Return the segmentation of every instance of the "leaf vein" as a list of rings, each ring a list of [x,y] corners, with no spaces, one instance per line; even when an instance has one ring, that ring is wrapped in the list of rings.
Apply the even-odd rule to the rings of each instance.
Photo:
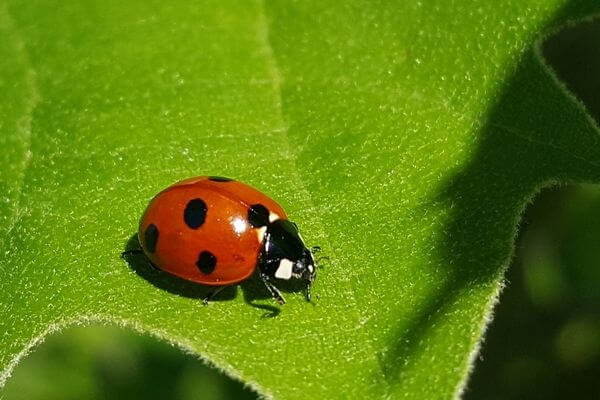
[[[520,133],[519,130],[511,128],[507,126],[496,123],[493,123],[492,126],[498,128],[500,132],[508,133],[518,138],[531,144],[539,145],[544,147],[548,147],[554,150],[556,150],[568,155],[579,161],[581,161],[587,164],[596,168],[600,168],[600,164],[599,164],[580,155],[573,153],[562,147],[549,142],[538,140]]]
[[[269,38],[269,25],[265,9],[265,0],[260,0],[259,4],[260,8],[260,12],[258,21],[259,39],[263,45],[263,49],[266,59],[269,72],[273,80],[273,88],[277,97],[276,101],[279,115],[282,127],[281,134],[285,147],[284,153],[291,155],[290,160],[293,165],[292,173],[302,194],[304,203],[307,203],[310,209],[317,209],[308,190],[304,184],[305,180],[301,179],[298,168],[296,166],[297,155],[292,149],[289,136],[289,127],[286,123],[283,102],[282,88],[284,80],[277,62],[275,54]],[[348,281],[352,304],[352,308],[356,314],[357,327],[350,330],[342,330],[338,332],[351,332],[362,331],[363,323],[360,322],[366,318],[358,305],[355,283],[350,279]],[[364,338],[371,350],[370,354],[373,360],[379,367],[379,371],[381,378],[381,382],[388,382],[385,378],[384,368],[380,360],[377,356],[378,351],[371,339],[368,336]],[[327,232],[322,223],[318,219],[317,224],[324,240],[330,243]],[[331,246],[328,246],[332,254],[336,253]],[[335,260],[336,256],[331,258]]]
[[[21,59],[19,60],[25,67],[25,81],[29,94],[29,100],[26,105],[26,111],[23,117],[18,121],[17,128],[17,133],[23,138],[24,146],[24,155],[21,168],[21,172],[18,179],[17,189],[14,198],[14,204],[11,217],[0,241],[0,248],[4,250],[6,246],[6,241],[12,231],[18,223],[22,216],[22,196],[26,178],[31,164],[32,122],[34,112],[40,100],[40,96],[37,81],[37,75],[28,55],[26,49],[25,43],[18,31],[7,7],[5,4],[0,7],[0,27],[10,35]]]

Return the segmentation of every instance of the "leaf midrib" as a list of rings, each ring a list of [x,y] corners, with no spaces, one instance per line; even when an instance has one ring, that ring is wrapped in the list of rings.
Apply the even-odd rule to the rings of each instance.
[[[33,138],[32,127],[33,115],[37,106],[41,100],[41,97],[37,83],[37,74],[31,62],[23,39],[15,25],[6,4],[0,4],[0,23],[4,24],[3,28],[11,34],[14,46],[17,51],[21,56],[21,61],[24,65],[26,69],[24,74],[27,87],[29,91],[26,112],[19,120],[17,129],[22,135],[24,142],[23,160],[16,188],[15,201],[9,223],[0,241],[0,254],[6,249],[6,241],[10,234],[21,218],[22,212],[22,196],[24,184],[31,164],[31,148]]]
[[[283,105],[283,92],[282,88],[284,77],[278,65],[274,50],[269,38],[269,23],[265,8],[265,0],[259,0],[259,15],[257,21],[259,43],[262,43],[268,72],[271,77],[272,86],[276,101],[277,116],[281,130],[282,142],[287,153],[292,155],[291,160],[293,165],[292,172],[295,185],[302,194],[303,203],[309,204],[311,209],[317,209],[310,193],[304,184],[307,180],[300,177],[301,172],[297,167],[298,156],[294,150],[289,135],[289,126],[286,122],[286,117]],[[352,309],[355,314],[354,319],[357,327],[347,330],[347,332],[354,331],[362,333],[364,325],[359,322],[367,317],[358,305],[356,294],[356,284],[354,278],[349,276],[345,284],[350,286],[351,291]],[[373,363],[378,366],[379,381],[386,383],[385,393],[389,392],[390,386],[385,375],[381,357],[377,357],[378,351],[369,336],[362,334],[363,339],[371,350],[369,353]],[[320,235],[326,243],[327,248],[332,260],[338,259],[328,234],[321,219],[317,217],[315,224],[318,228]]]

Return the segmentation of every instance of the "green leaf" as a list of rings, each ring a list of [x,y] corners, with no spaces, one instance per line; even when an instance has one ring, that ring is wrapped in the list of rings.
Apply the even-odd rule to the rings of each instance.
[[[0,362],[3,382],[17,361],[44,335],[68,324],[95,321],[113,322],[151,333],[199,355],[268,396],[294,398],[448,397],[461,392],[511,255],[518,218],[525,204],[541,186],[558,182],[600,182],[600,138],[598,128],[542,62],[537,40],[566,22],[597,12],[600,7],[593,1],[433,2],[205,1],[200,4],[164,2],[8,2],[0,7],[0,97],[2,188],[0,243]],[[306,304],[301,292],[291,291],[279,313],[259,283],[251,280],[224,300],[204,307],[199,300],[204,291],[124,262],[120,257],[149,198],[178,179],[205,174],[231,176],[258,187],[282,204],[310,244],[321,244],[327,257],[314,289],[320,295],[315,305]]]

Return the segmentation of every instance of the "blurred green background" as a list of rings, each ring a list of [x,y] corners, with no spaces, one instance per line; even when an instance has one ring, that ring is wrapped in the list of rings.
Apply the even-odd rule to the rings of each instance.
[[[475,399],[507,399],[600,398],[600,188],[595,185],[545,189],[526,212],[523,219],[514,260],[506,275],[506,286],[490,326],[465,397]],[[135,398],[212,399],[249,399],[257,397],[250,389],[170,345],[133,332],[110,326],[71,327],[49,338],[19,364],[0,395],[0,399],[106,399]],[[582,100],[596,120],[600,119],[600,24],[588,22],[568,29],[546,42],[544,52],[559,75]]]
[[[585,185],[546,189],[538,195],[523,217],[514,260],[506,275],[506,287],[496,308],[494,319],[487,332],[481,353],[465,397],[469,399],[600,399],[600,186]],[[596,121],[600,121],[600,22],[596,21],[569,28],[545,43],[544,53],[556,72],[567,85],[584,103]]]

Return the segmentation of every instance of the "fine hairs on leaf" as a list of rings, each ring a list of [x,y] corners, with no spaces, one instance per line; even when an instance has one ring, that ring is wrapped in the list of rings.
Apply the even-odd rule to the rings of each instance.
[[[538,49],[541,38],[568,22],[598,13],[600,4],[590,1],[511,1],[505,5],[477,0],[458,2],[406,2],[238,1],[96,3],[88,1],[55,3],[5,1],[0,10],[0,145],[0,187],[4,196],[0,204],[0,368],[5,379],[21,357],[55,327],[90,320],[122,324],[164,339],[199,356],[269,398],[459,398],[499,293],[523,207],[541,187],[551,184],[600,181],[600,138],[598,128],[545,64]],[[302,291],[285,287],[287,304],[279,308],[256,280],[250,280],[226,293],[225,299],[203,307],[199,289],[131,266],[120,257],[134,234],[145,204],[160,190],[181,179],[201,175],[230,176],[254,186],[280,203],[302,230],[307,246],[319,245],[329,260],[313,286],[320,295],[314,306],[306,303]]]

